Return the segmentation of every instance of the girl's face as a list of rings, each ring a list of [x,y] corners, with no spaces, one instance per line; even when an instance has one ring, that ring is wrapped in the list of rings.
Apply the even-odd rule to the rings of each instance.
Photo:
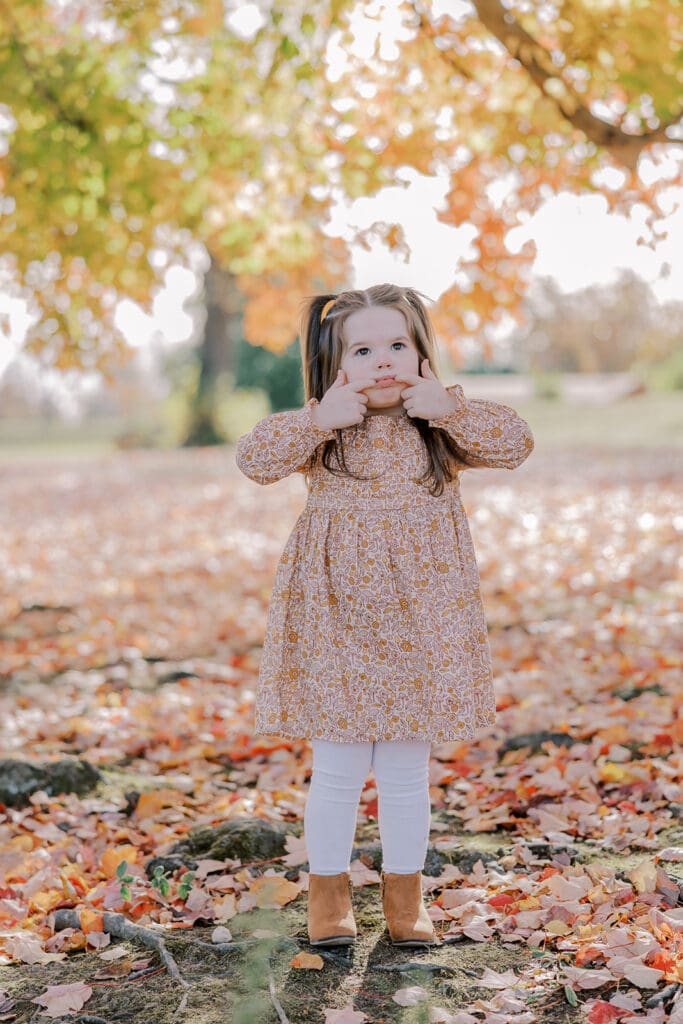
[[[403,313],[392,307],[376,306],[360,310],[350,315],[346,320],[343,328],[344,344],[340,366],[345,371],[348,382],[370,377],[378,382],[383,378],[389,378],[398,373],[406,372],[419,375],[420,356],[408,333],[407,324]],[[362,390],[368,395],[367,415],[378,414],[398,415],[405,411],[400,397],[407,384],[387,382],[388,386],[376,385]]]

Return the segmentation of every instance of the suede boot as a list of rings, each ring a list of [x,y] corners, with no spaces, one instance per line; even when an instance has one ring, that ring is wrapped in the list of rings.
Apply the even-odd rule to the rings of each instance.
[[[309,874],[308,906],[307,913],[309,943],[314,946],[336,946],[354,944],[357,934],[351,901],[352,885],[349,871],[333,875]]]
[[[382,870],[380,878],[380,892],[385,916],[392,944],[400,946],[419,946],[439,944],[433,924],[423,903],[421,882],[422,876],[420,871],[409,874],[386,873]]]

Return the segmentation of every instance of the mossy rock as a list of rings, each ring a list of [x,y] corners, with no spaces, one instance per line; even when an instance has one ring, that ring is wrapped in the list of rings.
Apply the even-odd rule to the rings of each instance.
[[[285,836],[294,833],[294,827],[299,823],[291,823],[287,826],[259,819],[235,819],[214,827],[204,827],[194,830],[162,856],[151,858],[144,867],[149,878],[160,865],[166,874],[172,874],[181,868],[196,869],[199,858],[209,858],[218,860],[233,859],[246,864],[255,861],[267,861],[286,854]],[[447,863],[457,866],[467,875],[479,859],[485,865],[498,863],[498,856],[489,851],[469,847],[439,851],[431,843],[427,851],[423,871],[426,876],[438,877]],[[382,869],[382,850],[380,841],[371,841],[352,846],[351,860],[361,859],[372,869],[379,873]],[[311,871],[307,861],[285,870],[285,878],[297,879],[301,871]],[[258,872],[259,866],[255,864],[252,870]]]
[[[544,743],[551,742],[558,746],[569,747],[581,741],[566,733],[544,730],[510,737],[501,747],[501,755],[510,750],[519,750],[527,746],[531,748],[531,753],[537,753],[542,751]]]
[[[151,859],[145,866],[149,876],[158,864],[167,872],[174,871],[182,865],[194,870],[198,859],[237,860],[244,864],[254,861],[266,860],[286,854],[286,837],[292,831],[282,824],[261,819],[235,818],[215,826],[204,826],[190,831],[185,838],[174,845],[165,856]]]
[[[51,798],[70,792],[82,796],[91,791],[101,778],[100,772],[85,760],[74,758],[67,758],[59,761],[34,764],[29,762],[11,759],[0,760],[0,803],[14,808],[27,805],[32,794],[38,791],[45,791]]]

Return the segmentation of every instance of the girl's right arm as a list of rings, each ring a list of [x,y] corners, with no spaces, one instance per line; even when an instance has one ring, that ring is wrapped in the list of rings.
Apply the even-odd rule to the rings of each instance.
[[[316,398],[312,398],[300,409],[276,412],[259,421],[251,431],[238,439],[236,446],[236,464],[245,475],[260,484],[270,484],[298,471],[304,473],[317,447],[325,441],[336,437],[335,429],[323,429],[317,426],[312,417],[312,409],[318,403]]]

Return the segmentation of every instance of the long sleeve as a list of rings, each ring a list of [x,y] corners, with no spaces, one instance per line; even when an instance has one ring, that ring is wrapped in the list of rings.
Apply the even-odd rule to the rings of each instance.
[[[312,407],[319,403],[312,397],[301,409],[276,412],[259,421],[250,432],[240,437],[236,445],[236,464],[245,475],[260,484],[272,483],[298,471],[304,471],[317,447],[323,442],[336,436],[335,430],[323,430],[314,423],[312,416]]]
[[[528,423],[511,408],[503,404],[490,400],[465,398],[462,387],[457,384],[445,388],[449,393],[453,393],[462,403],[459,410],[429,421],[429,425],[445,430],[458,446],[463,460],[467,466],[515,469],[530,455],[534,447],[534,439]]]

